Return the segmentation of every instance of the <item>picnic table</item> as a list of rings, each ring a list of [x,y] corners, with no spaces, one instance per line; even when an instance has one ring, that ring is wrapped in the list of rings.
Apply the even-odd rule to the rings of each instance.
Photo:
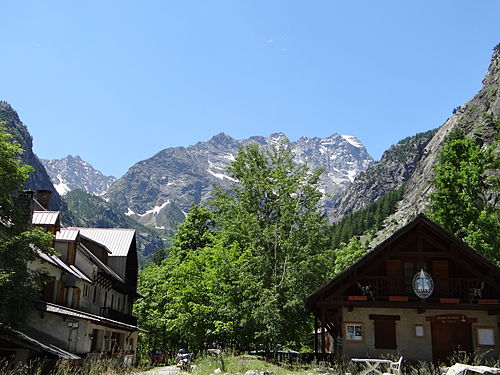
[[[353,362],[362,363],[364,364],[366,368],[360,373],[362,375],[366,375],[372,372],[379,374],[383,374],[383,371],[381,371],[377,368],[382,364],[385,364],[390,365],[393,361],[387,359],[383,359],[361,358],[352,358],[351,361]]]

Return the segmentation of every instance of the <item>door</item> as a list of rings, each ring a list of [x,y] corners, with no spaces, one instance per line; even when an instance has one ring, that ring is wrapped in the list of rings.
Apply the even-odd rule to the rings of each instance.
[[[435,364],[442,363],[447,363],[448,358],[452,356],[455,353],[460,351],[473,352],[471,325],[467,320],[462,321],[461,319],[443,319],[441,320],[435,320],[431,322],[432,346],[433,361]]]

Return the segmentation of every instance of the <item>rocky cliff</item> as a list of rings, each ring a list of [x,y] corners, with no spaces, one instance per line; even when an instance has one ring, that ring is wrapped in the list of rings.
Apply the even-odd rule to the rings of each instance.
[[[429,206],[429,196],[433,190],[431,182],[435,175],[434,170],[440,150],[447,135],[454,129],[461,129],[468,137],[475,138],[484,149],[500,139],[500,45],[495,48],[486,76],[483,80],[483,87],[472,99],[460,107],[454,110],[455,114],[444,123],[424,148],[420,159],[411,177],[408,181],[403,198],[399,203],[397,211],[386,220],[385,228],[378,235],[377,242],[382,240],[399,227],[408,222],[418,214],[427,210]],[[490,192],[490,200],[498,205],[498,193]],[[498,171],[491,171],[491,173],[498,173]]]
[[[209,199],[215,184],[228,188],[233,181],[225,170],[241,147],[250,143],[256,143],[266,148],[287,138],[282,132],[267,137],[253,137],[243,140],[237,140],[221,132],[206,142],[187,147],[166,148],[150,158],[139,162],[130,168],[126,174],[112,185],[104,197],[121,209],[128,215],[149,226],[165,231],[167,235],[172,234],[177,224],[183,220],[191,205]],[[295,142],[288,142],[295,150],[297,163],[307,162],[311,168],[323,168],[324,172],[321,178],[321,188],[328,197],[327,204],[333,200],[354,180],[355,176],[366,169],[373,162],[364,146],[353,136],[334,134],[326,138],[310,138],[304,137]]]
[[[71,219],[69,218],[67,208],[52,183],[50,178],[41,162],[33,152],[32,147],[32,138],[26,126],[21,121],[16,111],[6,102],[0,100],[0,122],[3,122],[5,127],[9,133],[13,135],[15,141],[22,147],[23,151],[21,158],[23,163],[30,165],[34,168],[34,172],[30,173],[29,178],[26,184],[26,189],[33,190],[43,189],[50,190],[52,193],[49,209],[54,210],[59,210],[63,212],[63,218],[71,224]]]
[[[436,133],[436,129],[405,138],[384,152],[381,159],[373,164],[365,171],[359,174],[354,181],[347,189],[338,200],[328,215],[335,221],[337,221],[346,215],[359,210],[365,207],[379,198],[400,187],[410,179],[423,156],[425,147]]]
[[[69,155],[62,159],[41,159],[42,164],[44,165],[56,189],[61,196],[72,190],[79,189],[86,191],[88,193],[96,195],[102,195],[107,191],[109,187],[116,179],[114,176],[106,176],[78,156],[73,156]]]

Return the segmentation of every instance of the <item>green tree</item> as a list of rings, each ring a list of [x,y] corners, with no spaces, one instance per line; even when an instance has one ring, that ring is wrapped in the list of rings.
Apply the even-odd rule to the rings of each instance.
[[[261,150],[255,145],[242,148],[227,172],[237,181],[228,192],[218,189],[209,209],[195,205],[176,233],[168,257],[159,265],[152,265],[141,273],[140,291],[145,297],[135,306],[142,325],[151,332],[165,332],[169,345],[183,345],[195,350],[214,343],[240,349],[257,348],[274,349],[277,344],[286,344],[298,347],[308,341],[312,323],[304,305],[304,298],[326,281],[328,272],[333,267],[334,253],[329,247],[329,224],[322,214],[319,202],[322,194],[317,190],[319,171],[310,172],[306,165],[296,165],[292,162],[293,152],[282,144],[274,148]]]
[[[466,242],[471,246],[500,265],[500,224],[498,207],[488,203],[487,192],[492,189],[498,192],[498,188],[487,178],[486,171],[491,168],[498,169],[498,156],[491,147],[483,151],[473,139],[466,138],[462,132],[457,131],[450,134],[439,156],[438,163],[435,169],[436,176],[433,181],[436,190],[431,196],[431,209],[429,216],[436,222]]]
[[[335,259],[333,271],[335,277],[336,276],[360,259],[367,251],[366,247],[361,244],[358,237],[352,237],[348,243],[341,243],[340,247],[336,250],[335,255]]]
[[[257,279],[247,281],[253,284],[252,294],[244,302],[252,307],[246,322],[251,326],[253,344],[271,349],[278,344],[305,342],[309,323],[303,301],[305,297],[326,280],[326,274],[333,257],[324,256],[329,248],[329,224],[321,212],[320,200],[323,194],[317,189],[321,170],[310,171],[305,164],[296,165],[293,161],[293,150],[282,143],[270,149],[259,149],[255,144],[242,148],[228,170],[230,176],[238,181],[229,192],[218,190],[212,205],[215,209],[216,221],[226,246],[238,243],[238,248],[251,254],[250,274],[259,275]]]
[[[36,251],[50,251],[51,236],[41,230],[31,228],[31,219],[29,207],[18,193],[32,168],[21,164],[19,160],[19,155],[22,151],[18,145],[11,142],[12,137],[4,129],[0,123],[0,178],[1,182],[0,188],[0,322],[9,326],[17,326],[22,324],[27,314],[32,308],[34,300],[38,298],[40,275],[28,269],[28,263],[36,259]]]

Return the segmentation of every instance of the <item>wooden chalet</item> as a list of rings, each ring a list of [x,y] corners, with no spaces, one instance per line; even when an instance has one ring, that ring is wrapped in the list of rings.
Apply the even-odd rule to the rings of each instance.
[[[421,215],[398,231],[358,261],[307,298],[306,303],[316,318],[315,353],[327,353],[326,347],[319,344],[326,341],[327,335],[332,335],[334,344],[332,350],[336,355],[365,358],[370,357],[402,356],[408,360],[419,360],[441,362],[456,352],[483,353],[487,357],[499,358],[500,354],[498,332],[500,324],[500,269],[469,246],[424,216]]]

